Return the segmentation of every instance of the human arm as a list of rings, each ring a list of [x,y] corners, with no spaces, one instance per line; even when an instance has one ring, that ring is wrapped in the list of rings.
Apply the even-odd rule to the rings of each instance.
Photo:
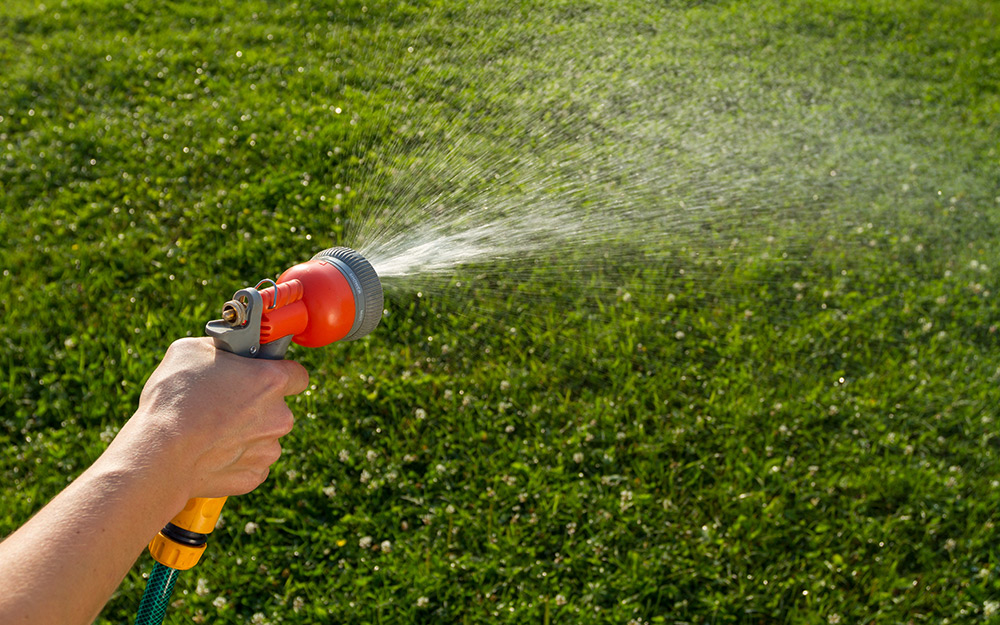
[[[0,544],[0,577],[5,585],[0,597],[0,623],[83,625],[93,621],[151,538],[193,497],[214,497],[245,494],[261,484],[281,452],[279,438],[291,431],[293,419],[283,397],[303,391],[309,381],[305,370],[295,362],[245,359],[216,349],[210,339],[184,339],[173,344],[144,387],[138,409],[97,461],[26,523]]]

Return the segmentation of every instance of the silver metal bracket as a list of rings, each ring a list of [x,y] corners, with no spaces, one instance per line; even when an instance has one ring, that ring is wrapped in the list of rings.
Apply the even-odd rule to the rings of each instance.
[[[209,321],[206,326],[206,334],[213,338],[217,348],[245,357],[256,358],[260,351],[260,342],[261,322],[263,303],[260,293],[255,289],[247,288],[236,292],[232,299],[245,303],[246,310],[244,323],[235,326],[224,320],[220,319]]]
[[[245,357],[277,360],[283,359],[293,337],[289,335],[263,345],[260,344],[261,324],[263,308],[263,301],[259,291],[255,288],[246,288],[236,292],[232,299],[241,302],[246,306],[243,322],[235,325],[222,319],[212,320],[206,324],[206,334],[213,338],[217,348]]]

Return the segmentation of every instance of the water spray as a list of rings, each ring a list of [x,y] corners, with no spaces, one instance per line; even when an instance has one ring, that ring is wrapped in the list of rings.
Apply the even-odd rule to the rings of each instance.
[[[217,348],[249,358],[282,359],[292,342],[307,347],[320,347],[334,342],[358,339],[370,333],[379,323],[383,308],[383,292],[379,278],[369,261],[350,248],[336,247],[322,251],[308,261],[291,267],[274,280],[263,280],[254,287],[239,290],[222,308],[221,318],[207,323],[206,333],[214,339]],[[215,527],[227,497],[215,498],[194,498],[150,541],[149,550],[156,563],[147,583],[137,615],[135,625],[159,625],[162,621],[179,571],[195,567],[205,550],[208,536]]]

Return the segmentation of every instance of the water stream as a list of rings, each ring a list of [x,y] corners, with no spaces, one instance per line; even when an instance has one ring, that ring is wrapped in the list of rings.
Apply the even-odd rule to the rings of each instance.
[[[878,117],[879,101],[869,93],[823,91],[823,85],[787,85],[781,92],[738,64],[697,65],[707,60],[679,58],[671,69],[656,63],[663,47],[681,51],[692,43],[666,32],[651,35],[625,21],[615,24],[578,23],[567,34],[547,36],[544,46],[528,46],[520,30],[491,34],[490,45],[472,40],[445,53],[410,48],[400,59],[400,75],[416,77],[393,84],[400,107],[386,111],[395,141],[367,147],[367,172],[343,240],[368,256],[390,292],[442,291],[464,275],[514,281],[528,274],[569,285],[578,280],[594,285],[594,274],[611,263],[640,267],[647,285],[681,276],[697,280],[699,267],[733,267],[752,262],[807,263],[817,247],[836,246],[842,251],[868,244],[863,231],[891,227],[894,217],[872,207],[889,205],[909,188],[926,190],[930,183],[915,181],[909,139]],[[435,83],[434,76],[459,58],[477,67],[459,82],[453,77]]]

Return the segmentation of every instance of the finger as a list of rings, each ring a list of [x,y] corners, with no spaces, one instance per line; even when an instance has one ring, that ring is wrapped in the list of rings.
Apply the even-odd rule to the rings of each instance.
[[[300,364],[294,361],[287,360],[283,361],[275,361],[274,364],[281,367],[283,374],[287,377],[282,394],[286,396],[295,395],[302,392],[308,388],[309,382],[309,375],[307,370]]]
[[[282,400],[274,399],[265,404],[261,403],[261,409],[252,421],[248,421],[237,433],[248,444],[253,445],[272,440],[278,439],[287,435],[293,430],[295,423],[295,418],[293,413]]]
[[[275,416],[272,420],[272,432],[275,437],[279,438],[287,435],[293,430],[295,422],[294,413],[285,405],[281,405]]]
[[[215,490],[200,495],[200,496],[211,497],[234,496],[244,495],[254,490],[266,480],[269,474],[269,469],[255,469],[247,470],[235,471],[223,477],[219,478]]]
[[[257,443],[249,447],[241,456],[238,461],[234,464],[234,468],[252,470],[260,470],[268,468],[276,462],[280,457],[282,452],[282,448],[279,441],[275,439],[269,439]]]

